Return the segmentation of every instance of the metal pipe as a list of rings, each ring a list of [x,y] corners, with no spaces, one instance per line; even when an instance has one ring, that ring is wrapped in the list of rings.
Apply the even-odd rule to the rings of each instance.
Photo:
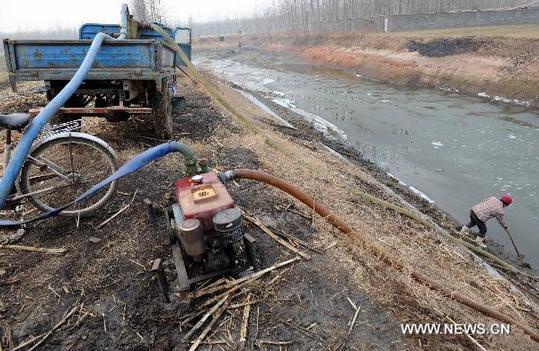
[[[123,39],[127,39],[128,33],[128,22],[129,12],[127,4],[123,3],[121,7],[121,11],[120,32],[120,36],[117,38],[121,40]]]
[[[265,183],[281,190],[289,194],[313,210],[344,234],[348,236],[365,250],[369,251],[386,264],[398,270],[403,273],[408,274],[416,281],[443,295],[475,310],[485,315],[519,327],[535,341],[539,343],[539,333],[526,324],[518,321],[507,315],[497,311],[481,303],[475,301],[442,285],[421,273],[411,270],[385,252],[382,248],[369,242],[358,234],[339,216],[335,214],[297,187],[283,180],[264,172],[246,169],[237,169],[224,172],[219,175],[220,179],[224,182],[236,179],[249,179]]]
[[[18,143],[0,181],[0,208],[3,208],[25,160],[30,151],[34,141],[43,128],[55,114],[77,90],[84,80],[92,66],[99,50],[102,44],[105,39],[115,39],[104,33],[98,33],[94,38],[90,47],[81,65],[73,77],[69,82],[41,111],[30,123]],[[122,33],[118,39],[125,39],[127,36],[127,19],[128,13],[127,4],[122,4]]]

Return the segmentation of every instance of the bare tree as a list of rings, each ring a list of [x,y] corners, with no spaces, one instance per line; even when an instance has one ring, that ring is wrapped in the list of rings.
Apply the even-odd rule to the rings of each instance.
[[[148,12],[146,6],[145,0],[130,0],[129,6],[131,14],[134,15],[135,19],[138,21],[143,22],[147,22],[147,16]]]
[[[146,0],[146,6],[148,10],[148,20],[151,22],[156,22],[164,24],[167,22],[164,13],[162,5],[161,0]]]
[[[167,22],[161,0],[130,0],[130,12],[134,15],[135,19],[141,22],[155,22],[163,24]]]
[[[240,30],[245,33],[267,33],[289,31],[318,32],[356,30],[363,25],[369,25],[370,21],[374,24],[377,16],[383,16],[405,14],[452,12],[508,8],[530,4],[531,0],[274,0],[271,6],[262,10],[252,18],[238,18],[226,20],[214,21],[210,23],[193,23],[193,29],[197,36],[236,33]]]

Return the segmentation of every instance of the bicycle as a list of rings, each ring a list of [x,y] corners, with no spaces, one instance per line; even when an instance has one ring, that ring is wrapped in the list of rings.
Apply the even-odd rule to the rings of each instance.
[[[82,127],[82,120],[77,120],[49,127],[36,138],[29,153],[23,163],[18,178],[12,186],[10,195],[6,199],[4,208],[15,209],[28,199],[38,210],[46,213],[69,204],[81,194],[116,171],[117,167],[116,155],[113,149],[104,141],[94,136],[79,132]],[[91,215],[104,206],[116,191],[116,180],[91,197],[69,206],[60,215],[81,217]],[[21,131],[24,135],[24,129],[31,121],[31,115],[24,113],[14,113],[6,115],[0,115],[0,130],[5,130],[4,151],[4,171],[9,163],[12,150],[12,131]]]

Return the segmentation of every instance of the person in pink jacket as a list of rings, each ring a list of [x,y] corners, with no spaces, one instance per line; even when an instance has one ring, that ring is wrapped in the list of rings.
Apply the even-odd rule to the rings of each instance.
[[[499,200],[495,197],[491,197],[472,207],[470,214],[470,221],[467,225],[463,226],[459,234],[462,235],[469,229],[477,226],[479,230],[479,234],[477,235],[475,240],[478,245],[485,248],[484,239],[487,232],[486,221],[492,218],[496,218],[501,226],[506,230],[508,227],[504,219],[504,208],[510,205],[513,201],[510,195],[503,195]]]

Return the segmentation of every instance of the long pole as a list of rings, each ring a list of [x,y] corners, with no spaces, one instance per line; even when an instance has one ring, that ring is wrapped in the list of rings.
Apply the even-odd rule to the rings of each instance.
[[[505,231],[508,235],[516,252],[519,259],[521,259],[523,256],[520,254],[518,249],[510,233],[507,228],[504,228]]]

